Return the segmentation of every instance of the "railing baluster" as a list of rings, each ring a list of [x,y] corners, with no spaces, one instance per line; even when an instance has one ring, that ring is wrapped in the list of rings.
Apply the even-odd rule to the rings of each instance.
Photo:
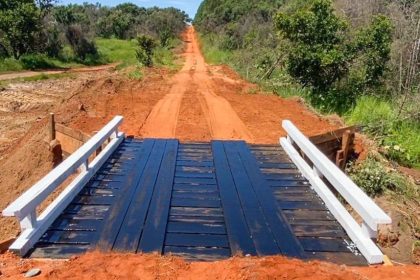
[[[27,229],[31,229],[36,227],[37,223],[37,219],[35,210],[21,220],[20,221],[20,226],[22,231],[26,230]]]

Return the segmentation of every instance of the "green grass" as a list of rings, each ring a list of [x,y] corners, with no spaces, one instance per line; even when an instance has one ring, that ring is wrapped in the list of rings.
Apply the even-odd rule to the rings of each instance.
[[[199,39],[201,50],[205,59],[207,63],[217,65],[224,64],[228,64],[231,60],[233,54],[231,51],[223,50],[222,50],[218,48],[216,43],[211,41],[215,39],[213,39],[205,36],[199,35]]]
[[[346,117],[347,122],[351,124],[358,124],[364,126],[364,131],[376,139],[377,141],[384,149],[385,154],[388,158],[406,166],[420,168],[420,124],[406,120],[402,120],[397,118],[396,110],[390,102],[373,97],[365,97],[359,99],[354,109],[349,112]]]
[[[133,65],[137,63],[136,52],[136,40],[131,40],[109,39],[99,38],[95,41],[98,48],[100,55],[104,57],[108,61],[112,63],[119,62],[121,63],[120,68],[127,67],[125,66]]]
[[[355,108],[348,113],[346,119],[348,123],[353,124],[360,124],[365,126],[367,131],[374,133],[384,133],[388,125],[394,121],[396,117],[394,113],[393,109],[390,103],[386,101],[370,96],[362,96],[357,102]]]
[[[18,78],[10,80],[6,80],[0,81],[0,86],[5,86],[11,83],[18,82],[32,82],[46,80],[53,79],[70,78],[74,77],[74,74],[70,73],[49,74],[48,74],[43,73],[38,75],[30,77]]]
[[[65,46],[61,52],[59,58],[51,58],[42,54],[38,54],[26,55],[17,60],[13,58],[7,58],[3,60],[0,60],[0,72],[12,72],[26,70],[39,70],[82,67],[88,65],[95,65],[118,62],[121,62],[124,66],[133,65],[137,62],[135,53],[136,41],[134,40],[129,41],[125,40],[97,38],[95,41],[99,52],[99,58],[89,58],[82,62],[77,60],[74,56],[73,52],[69,46]]]

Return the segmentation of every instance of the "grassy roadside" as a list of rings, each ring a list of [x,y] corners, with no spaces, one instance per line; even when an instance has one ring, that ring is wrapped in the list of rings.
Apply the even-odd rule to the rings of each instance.
[[[129,78],[138,80],[142,78],[142,71],[138,63],[136,56],[136,52],[137,44],[136,40],[129,40],[111,39],[97,38],[95,42],[99,53],[99,58],[96,64],[115,63],[119,63],[117,70],[132,66],[136,66],[134,70],[128,74]],[[91,63],[83,64],[75,60],[70,47],[65,47],[60,58],[50,58],[44,55],[35,55],[25,56],[18,60],[11,58],[0,60],[0,73],[17,72],[27,70],[56,70],[63,69],[84,67],[92,65]],[[154,51],[153,61],[155,66],[160,67],[166,67],[172,70],[177,70],[180,66],[176,61],[175,51],[182,43],[180,39],[170,40],[169,46],[165,47],[158,46]],[[0,87],[12,82],[24,82],[51,79],[56,79],[69,76],[68,72],[61,74],[41,74],[36,76],[3,81],[0,82]]]
[[[361,96],[357,101],[354,107],[341,115],[348,124],[357,124],[362,126],[365,133],[375,140],[384,155],[390,160],[410,168],[420,168],[420,123],[408,120],[398,116],[398,108],[392,101],[372,96]],[[264,59],[274,58],[276,54],[271,49],[271,53],[259,50],[249,49],[230,51],[223,50],[218,48],[218,38],[211,36],[199,36],[200,43],[202,50],[207,62],[213,64],[227,64],[237,71],[243,78],[251,82],[256,83],[263,89],[283,97],[298,96],[308,100],[310,91],[293,81],[280,64],[273,72],[270,79],[266,79],[262,78],[267,70],[264,67]],[[314,109],[322,113],[335,113],[316,107]]]

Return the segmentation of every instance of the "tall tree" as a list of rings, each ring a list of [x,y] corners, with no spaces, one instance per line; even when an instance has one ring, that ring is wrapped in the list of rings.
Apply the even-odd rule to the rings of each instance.
[[[30,52],[34,46],[35,37],[40,25],[40,9],[38,8],[33,0],[0,0],[0,29],[3,33],[4,44],[10,46],[13,56],[17,59],[24,54]]]

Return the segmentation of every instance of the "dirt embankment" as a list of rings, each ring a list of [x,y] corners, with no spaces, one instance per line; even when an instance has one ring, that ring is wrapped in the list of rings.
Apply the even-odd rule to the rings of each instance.
[[[23,274],[31,268],[40,268],[42,273],[34,279],[84,279],[88,280],[95,279],[140,279],[144,280],[153,279],[251,279],[263,279],[352,280],[393,280],[397,279],[410,280],[418,280],[419,270],[415,266],[355,268],[320,262],[306,262],[284,258],[279,256],[274,257],[252,258],[235,257],[224,261],[187,263],[179,257],[150,255],[116,254],[103,254],[94,252],[66,261],[48,261],[22,260],[10,254],[0,255],[0,270],[4,279],[24,279]]]

